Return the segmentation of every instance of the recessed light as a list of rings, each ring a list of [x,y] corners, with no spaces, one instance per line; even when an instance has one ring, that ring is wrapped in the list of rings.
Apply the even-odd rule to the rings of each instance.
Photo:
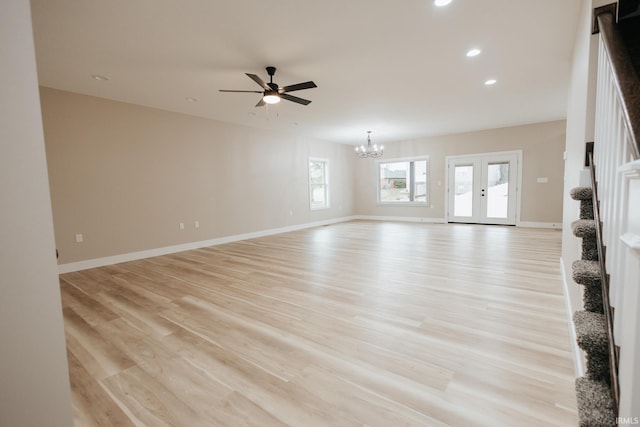
[[[434,3],[434,5],[440,7],[445,6],[451,3],[452,0],[435,0]]]
[[[198,100],[198,98],[191,97],[187,97],[186,100],[188,102],[197,102]]]
[[[484,82],[485,85],[489,86],[493,85],[497,83],[497,80],[495,79],[489,79]]]
[[[470,49],[466,54],[467,57],[473,57],[478,56],[481,52],[481,50],[476,48],[472,48],[474,49]]]
[[[108,77],[100,75],[95,74],[91,76],[94,79],[100,81],[108,81],[109,79]]]

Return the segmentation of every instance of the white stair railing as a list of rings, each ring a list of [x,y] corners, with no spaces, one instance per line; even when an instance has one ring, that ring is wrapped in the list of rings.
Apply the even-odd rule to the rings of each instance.
[[[598,191],[603,242],[606,248],[605,260],[606,270],[609,276],[609,302],[612,307],[612,328],[615,345],[616,371],[619,389],[614,391],[619,397],[619,417],[637,417],[640,413],[640,165],[638,145],[640,141],[640,84],[637,73],[633,68],[615,28],[615,19],[611,13],[603,13],[597,17],[600,32],[594,153],[595,175]]]

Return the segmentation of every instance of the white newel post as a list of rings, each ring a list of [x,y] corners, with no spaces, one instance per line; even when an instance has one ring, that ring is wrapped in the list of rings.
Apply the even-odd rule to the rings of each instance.
[[[624,189],[624,197],[625,202],[622,207],[624,212],[623,234],[619,238],[625,250],[625,263],[624,276],[622,280],[625,289],[623,307],[620,322],[615,322],[622,327],[621,333],[623,344],[620,349],[619,381],[620,387],[620,400],[619,417],[640,417],[640,313],[638,309],[640,305],[640,160],[625,164],[619,169],[625,182]]]

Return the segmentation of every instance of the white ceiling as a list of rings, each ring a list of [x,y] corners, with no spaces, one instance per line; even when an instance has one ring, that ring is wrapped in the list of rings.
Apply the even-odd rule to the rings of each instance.
[[[561,119],[565,118],[571,55],[580,5],[580,0],[455,0],[447,7],[437,8],[428,0],[31,0],[39,78],[44,86],[260,128],[292,131],[316,139],[346,143],[366,142],[366,130],[372,130],[372,141],[384,142]],[[257,74],[268,82],[265,65],[278,67],[274,81],[283,86],[313,79],[319,88],[291,93],[313,101],[308,107],[285,101],[273,106],[256,108],[260,94],[222,93],[218,89],[261,90],[244,72]],[[472,59],[464,55],[472,47],[482,48],[482,54]],[[483,85],[489,77],[499,80],[495,86]],[[108,81],[96,81],[91,75],[108,76]]]

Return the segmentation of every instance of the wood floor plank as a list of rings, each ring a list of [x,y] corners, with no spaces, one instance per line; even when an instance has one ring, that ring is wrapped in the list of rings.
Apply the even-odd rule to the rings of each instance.
[[[108,394],[103,388],[99,380],[93,377],[91,373],[85,369],[82,362],[76,358],[72,352],[68,352],[68,359],[70,378],[74,425],[86,427],[101,426],[134,426],[134,423]]]
[[[130,367],[135,364],[129,357],[112,344],[111,340],[98,332],[97,330],[86,322],[70,308],[65,308],[63,311],[68,351],[72,353],[82,364],[84,369],[88,372],[96,379],[103,379]]]
[[[64,303],[64,308],[69,307],[87,322],[91,325],[103,322],[107,322],[118,318],[118,315],[103,305],[87,294],[76,287],[70,282],[61,277],[60,283],[65,294]]]
[[[376,393],[372,390],[354,383],[348,378],[338,375],[322,367],[311,365],[303,370],[300,383],[310,385],[317,391],[333,410],[350,414],[366,426],[423,426],[444,427],[448,425],[423,413],[410,409],[401,402],[395,401]]]
[[[137,425],[142,426],[352,426],[577,426],[573,367],[559,266],[562,233],[552,230],[458,224],[424,224],[354,221],[178,253],[61,275],[61,288],[74,397],[74,420],[77,426]]]
[[[188,425],[192,426],[201,425],[210,421],[204,419],[192,408],[187,405],[142,368],[136,366],[103,380],[104,387],[109,391],[110,395],[126,408],[135,424],[149,426],[171,426]]]

